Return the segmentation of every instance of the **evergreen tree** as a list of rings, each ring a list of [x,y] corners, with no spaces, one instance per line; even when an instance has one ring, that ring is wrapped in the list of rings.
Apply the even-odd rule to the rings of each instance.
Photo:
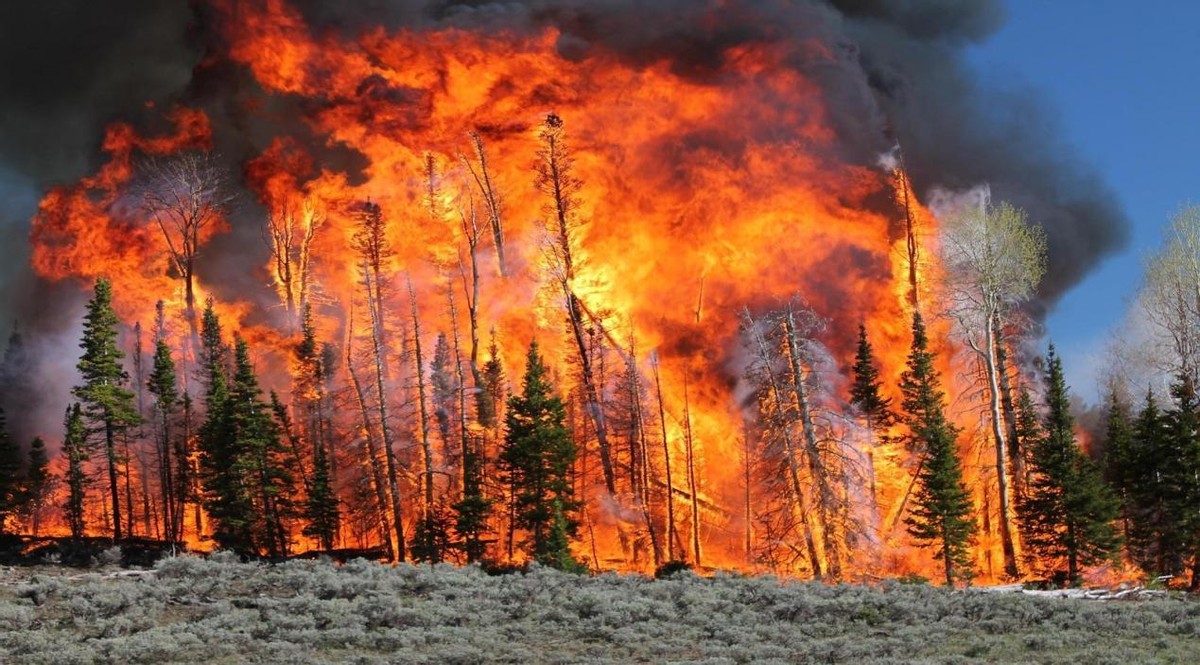
[[[1046,379],[1046,397],[1047,411],[1043,423],[1044,435],[1031,441],[1029,462],[1030,480],[1026,496],[1018,504],[1019,525],[1030,564],[1054,570],[1065,562],[1068,582],[1078,583],[1081,566],[1094,565],[1110,559],[1120,544],[1112,524],[1117,515],[1117,502],[1092,461],[1086,457],[1076,442],[1073,420],[1061,360],[1050,346]]]
[[[500,359],[498,346],[493,329],[489,347],[489,359],[484,365],[482,373],[482,384],[476,394],[476,408],[477,420],[482,427],[490,429],[498,424],[500,406],[505,400],[504,373]]]
[[[210,298],[202,315],[200,358],[202,379],[205,386],[205,420],[201,426],[199,439],[202,495],[202,502],[212,524],[212,536],[217,547],[245,554],[251,553],[255,550],[251,533],[252,511],[246,480],[242,475],[243,467],[239,462],[244,456],[232,419],[233,408],[227,373],[227,350],[223,343],[221,325]]]
[[[850,403],[857,408],[859,413],[865,422],[865,426],[873,433],[891,426],[897,419],[891,408],[892,399],[882,396],[880,375],[865,326],[860,324],[858,342],[853,370],[853,378],[850,394]]]
[[[140,423],[141,419],[134,402],[134,394],[126,388],[129,378],[121,363],[124,353],[119,350],[117,343],[119,320],[112,307],[112,291],[110,282],[103,277],[96,280],[94,296],[88,303],[81,346],[83,353],[77,365],[83,381],[72,393],[83,404],[87,418],[103,437],[112,512],[112,535],[115,540],[122,540],[122,515],[118,486],[118,467],[123,461],[118,454],[116,444],[117,438],[130,428]]]
[[[1177,572],[1182,563],[1177,559],[1173,560],[1179,548],[1179,537],[1171,520],[1172,516],[1169,506],[1172,501],[1164,467],[1171,463],[1170,438],[1166,415],[1159,407],[1153,392],[1149,391],[1133,427],[1133,445],[1129,456],[1130,466],[1125,470],[1128,485],[1126,508],[1129,524],[1127,548],[1133,561],[1146,572],[1156,575]]]
[[[306,524],[302,531],[305,536],[316,539],[321,549],[332,550],[340,522],[340,514],[337,496],[331,487],[328,460],[323,445],[314,445],[312,478],[304,509]]]
[[[89,481],[84,465],[89,457],[88,437],[82,407],[78,402],[67,409],[64,425],[65,431],[63,446],[63,453],[67,461],[66,479],[68,490],[64,511],[73,538],[78,539],[85,535],[85,509],[86,493]]]
[[[234,372],[228,409],[230,429],[235,441],[235,469],[244,484],[242,506],[249,508],[250,512],[238,518],[245,521],[254,547],[273,557],[286,556],[290,544],[289,521],[293,512],[292,497],[295,481],[287,467],[287,449],[269,407],[261,398],[262,393],[249,356],[248,346],[242,338],[235,338]]]
[[[433,412],[443,449],[443,453],[449,460],[458,457],[456,447],[457,441],[454,437],[452,425],[457,413],[457,388],[450,344],[445,333],[439,333],[436,340],[433,357],[430,363],[430,383]]]
[[[569,550],[569,540],[577,534],[578,522],[575,515],[580,505],[574,498],[571,474],[577,452],[565,422],[566,416],[564,402],[555,394],[535,340],[530,344],[521,394],[512,396],[507,403],[506,431],[500,457],[503,470],[513,489],[515,525],[524,530],[527,536],[524,546],[528,555],[540,564],[566,569],[574,561]]]
[[[22,490],[22,512],[28,521],[30,533],[35,537],[39,535],[42,515],[42,511],[54,485],[54,478],[49,468],[49,459],[44,441],[39,437],[32,441],[28,454],[28,465]]]
[[[152,370],[147,382],[148,390],[155,396],[156,444],[159,463],[159,478],[162,489],[166,538],[173,542],[181,537],[183,511],[186,498],[186,477],[188,473],[186,450],[179,447],[187,444],[177,442],[173,428],[178,416],[178,409],[180,402],[175,363],[169,346],[161,336],[156,342]]]
[[[21,502],[21,466],[20,451],[13,438],[9,435],[4,411],[0,407],[0,534],[6,533],[8,520],[18,512]]]
[[[468,564],[483,560],[486,553],[486,536],[490,531],[488,522],[493,502],[484,495],[483,457],[477,442],[468,451],[463,461],[465,482],[462,499],[451,506],[456,515],[455,530],[458,537],[458,545],[465,555]]]
[[[414,561],[432,564],[441,563],[446,560],[446,556],[456,545],[453,537],[455,525],[455,514],[441,501],[436,501],[430,505],[424,518],[418,520],[414,532],[411,553]]]
[[[1163,549],[1168,553],[1169,569],[1164,569],[1164,573],[1181,575],[1190,567],[1191,587],[1194,591],[1200,584],[1200,514],[1197,508],[1200,504],[1200,399],[1192,375],[1182,374],[1170,389],[1176,405],[1166,414],[1166,436],[1159,458],[1161,466],[1157,470],[1160,483],[1167,546]]]
[[[903,399],[903,421],[909,432],[907,439],[910,449],[922,457],[916,480],[917,487],[910,515],[905,519],[910,535],[927,546],[934,548],[934,556],[943,562],[946,585],[952,585],[956,580],[971,578],[969,548],[976,529],[970,495],[962,480],[962,469],[955,448],[958,431],[946,418],[944,399],[922,318],[915,312],[913,323],[913,342],[900,383]]]
[[[30,390],[30,383],[35,375],[34,358],[17,324],[14,323],[3,357],[0,361],[0,407],[16,417],[34,412],[39,396],[36,390]],[[29,418],[17,418],[12,422],[8,423],[10,436],[16,441],[25,440],[34,434],[28,430]]]
[[[1016,485],[1022,489],[1022,493],[1017,496],[1018,503],[1028,491],[1030,470],[1031,463],[1029,459],[1032,447],[1043,438],[1044,434],[1040,416],[1034,401],[1027,388],[1023,385],[1019,388],[1015,409],[1015,439],[1022,442],[1020,450],[1017,454],[1021,456],[1020,463],[1020,468],[1024,470],[1025,475]],[[1018,473],[1017,464],[1013,464],[1012,473]]]
[[[1104,477],[1116,494],[1120,506],[1119,513],[1122,534],[1127,545],[1131,534],[1131,521],[1133,505],[1132,495],[1136,490],[1137,481],[1135,451],[1135,433],[1129,406],[1113,385],[1107,398],[1106,415]]]

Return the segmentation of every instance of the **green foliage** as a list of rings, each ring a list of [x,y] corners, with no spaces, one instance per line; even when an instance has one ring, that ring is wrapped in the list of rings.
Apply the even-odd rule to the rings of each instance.
[[[484,459],[479,442],[473,441],[462,461],[464,479],[463,498],[451,506],[457,518],[454,526],[458,539],[458,546],[463,552],[468,563],[472,563],[483,560],[487,548],[486,537],[490,533],[489,520],[494,502],[484,496]]]
[[[1112,524],[1117,515],[1117,500],[1102,479],[1099,471],[1077,444],[1061,360],[1050,346],[1046,379],[1047,412],[1043,422],[1043,435],[1028,441],[1030,480],[1025,496],[1020,498],[1017,507],[1022,540],[1031,566],[1042,566],[1046,572],[1055,573],[1065,562],[1067,582],[1078,583],[1081,566],[1090,566],[1110,560],[1119,548],[1119,540]]]
[[[572,560],[568,545],[577,532],[578,522],[574,516],[580,504],[575,500],[571,475],[577,451],[565,422],[565,407],[549,382],[548,370],[539,354],[536,342],[532,342],[527,356],[527,367],[521,394],[512,396],[507,405],[505,437],[500,455],[501,468],[513,491],[515,525],[526,531],[527,537],[524,546],[528,555],[540,563],[554,567],[569,567]]]
[[[493,331],[489,346],[489,359],[484,365],[482,373],[480,389],[476,393],[476,414],[478,423],[483,427],[489,429],[495,427],[498,423],[500,406],[504,401],[505,397],[504,376],[503,367],[500,360],[498,345]]]
[[[97,279],[93,298],[88,302],[81,345],[83,352],[77,366],[83,382],[72,390],[74,395],[83,404],[85,414],[95,431],[103,434],[112,513],[112,531],[115,539],[122,539],[122,517],[117,480],[119,464],[123,462],[118,456],[116,442],[117,436],[142,422],[134,401],[134,393],[125,388],[130,378],[121,363],[124,353],[118,348],[118,327],[120,322],[112,306],[112,286],[104,277]]]
[[[85,518],[85,502],[89,479],[84,465],[90,455],[82,407],[78,402],[67,409],[64,423],[65,431],[63,445],[63,454],[67,461],[66,479],[68,491],[64,510],[73,539],[83,538],[86,529]]]
[[[330,483],[328,459],[323,446],[319,444],[314,446],[312,479],[304,507],[304,516],[306,523],[302,531],[305,536],[316,539],[322,549],[329,550],[333,548],[334,541],[340,525],[340,517],[339,502]]]
[[[455,516],[449,507],[439,501],[430,506],[427,514],[417,521],[415,526],[412,545],[410,551],[414,561],[432,564],[442,563],[457,544],[454,538]]]
[[[22,489],[20,450],[8,431],[4,410],[0,407],[0,534],[5,534],[8,519],[14,516],[20,509]]]
[[[970,496],[962,480],[962,468],[955,447],[958,430],[946,419],[944,398],[921,316],[915,312],[913,324],[913,340],[906,371],[902,374],[900,387],[903,395],[903,421],[909,432],[907,440],[910,449],[921,456],[922,462],[917,473],[917,486],[910,515],[905,520],[909,534],[925,545],[933,548],[935,558],[943,561],[946,585],[971,577],[970,545],[976,529]]]
[[[853,378],[850,393],[850,404],[857,408],[860,415],[865,421],[866,427],[874,432],[891,426],[896,420],[896,416],[891,409],[891,399],[882,396],[880,375],[865,326],[860,324],[858,342],[853,370]]]

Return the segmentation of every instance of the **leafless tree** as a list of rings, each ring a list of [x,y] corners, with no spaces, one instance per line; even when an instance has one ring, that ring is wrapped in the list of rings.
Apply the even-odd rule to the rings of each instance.
[[[305,201],[298,210],[291,203],[284,203],[269,213],[263,237],[272,255],[272,277],[285,307],[289,323],[293,332],[298,329],[309,301],[312,253],[312,244],[319,229],[325,222],[325,215],[317,209],[311,201]]]
[[[185,314],[191,334],[193,350],[198,343],[199,331],[195,305],[195,280],[196,262],[205,230],[217,224],[230,212],[236,200],[236,192],[231,176],[221,163],[219,155],[209,151],[192,150],[161,157],[148,158],[139,165],[140,174],[136,187],[143,209],[158,227],[167,245],[172,271],[185,282]]]
[[[502,277],[507,275],[504,246],[503,219],[503,211],[502,200],[497,190],[489,168],[487,155],[483,138],[476,132],[470,132],[469,137],[472,145],[473,161],[463,156],[461,160],[474,180],[486,207],[488,218],[488,226],[490,227],[496,252],[499,271]]]

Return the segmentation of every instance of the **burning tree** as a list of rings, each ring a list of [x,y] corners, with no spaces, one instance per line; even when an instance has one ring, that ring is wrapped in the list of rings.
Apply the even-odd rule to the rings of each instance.
[[[217,154],[201,150],[190,150],[145,160],[141,165],[141,179],[136,188],[145,211],[157,225],[167,246],[173,274],[184,280],[185,298],[185,313],[194,345],[200,340],[195,303],[196,260],[207,235],[229,213],[236,198],[231,178]]]
[[[285,308],[290,326],[294,329],[303,323],[303,318],[308,310],[312,283],[312,246],[317,232],[325,222],[325,215],[310,201],[306,199],[298,212],[293,205],[286,203],[271,211],[267,218],[264,237],[271,254],[272,277]]]

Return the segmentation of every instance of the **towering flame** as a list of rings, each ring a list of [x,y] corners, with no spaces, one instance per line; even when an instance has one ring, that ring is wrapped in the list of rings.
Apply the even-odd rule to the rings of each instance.
[[[560,30],[371,29],[356,35],[312,28],[285,0],[216,0],[210,7],[224,46],[205,60],[243,66],[268,100],[287,100],[240,110],[277,126],[268,142],[236,163],[247,194],[240,210],[206,232],[221,235],[229,225],[261,227],[265,241],[252,262],[215,261],[207,237],[201,238],[200,293],[209,293],[238,269],[262,286],[260,293],[217,300],[224,322],[253,342],[260,374],[283,395],[293,395],[291,368],[301,300],[312,303],[320,338],[359,353],[373,304],[355,240],[366,203],[378,207],[390,252],[382,258],[384,323],[405,503],[418,500],[421,432],[412,345],[419,340],[428,359],[440,333],[468,338],[466,309],[471,303],[468,219],[479,225],[477,318],[481,349],[493,329],[508,377],[515,382],[529,340],[536,339],[556,370],[558,387],[580,406],[572,420],[589,469],[580,482],[587,504],[580,549],[602,566],[641,567],[627,541],[641,520],[623,480],[610,498],[597,465],[598,436],[580,377],[578,341],[572,336],[564,291],[579,301],[585,345],[593,352],[600,410],[618,400],[620,375],[630,363],[646,389],[646,424],[652,440],[664,432],[675,479],[666,491],[663,454],[653,451],[649,465],[660,498],[654,512],[674,496],[679,532],[691,539],[688,512],[697,505],[704,565],[748,567],[744,536],[761,537],[745,518],[744,422],[754,409],[745,385],[746,355],[739,332],[740,312],[762,313],[799,297],[829,323],[819,339],[829,358],[806,369],[821,376],[817,407],[845,413],[846,374],[860,322],[870,331],[890,391],[907,354],[912,306],[907,230],[914,227],[921,254],[917,274],[933,271],[935,217],[921,206],[902,171],[856,164],[846,158],[824,90],[791,63],[837,63],[827,44],[814,40],[751,40],[728,49],[701,77],[664,58],[641,63],[600,48],[581,58],[564,58]],[[137,156],[208,148],[221,142],[203,109],[180,107],[167,113],[168,131],[143,135],[123,123],[111,126],[103,146],[109,161],[96,175],[50,191],[41,202],[32,234],[36,272],[49,279],[111,277],[124,321],[153,323],[155,302],[165,299],[176,349],[186,347],[182,284],[169,269],[164,238],[130,194]],[[569,275],[555,267],[553,203],[536,181],[546,118],[561,117],[575,187]],[[877,487],[869,530],[899,549],[905,542],[893,527],[911,479],[912,461],[884,445],[872,455]],[[503,229],[493,235],[475,136],[483,147]],[[349,457],[364,434],[349,407],[336,422]],[[930,570],[910,550],[886,561],[889,570]],[[331,150],[353,153],[362,169],[340,169],[320,159]],[[438,448],[439,478],[452,476],[453,455]],[[659,372],[665,424],[656,420],[654,373]],[[694,452],[694,488],[683,468]],[[842,431],[857,455],[868,447]],[[348,384],[345,365],[334,382]],[[295,281],[304,272],[303,298]]]

